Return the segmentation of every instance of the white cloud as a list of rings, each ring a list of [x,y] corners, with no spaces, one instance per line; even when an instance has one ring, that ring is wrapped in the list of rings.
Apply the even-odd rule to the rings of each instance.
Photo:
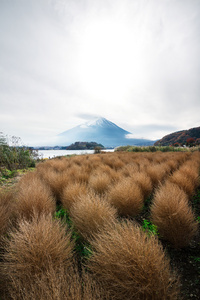
[[[113,0],[105,1],[80,0],[76,1],[70,0],[21,0],[14,2],[10,0],[1,0],[0,8],[0,129],[6,133],[23,137],[24,141],[29,143],[55,135],[82,123],[82,120],[90,119],[94,116],[103,116],[137,136],[151,139],[160,138],[165,134],[178,130],[199,126],[200,92],[199,84],[200,62],[199,58],[200,48],[200,2],[196,0],[190,1],[186,0],[152,1]]]

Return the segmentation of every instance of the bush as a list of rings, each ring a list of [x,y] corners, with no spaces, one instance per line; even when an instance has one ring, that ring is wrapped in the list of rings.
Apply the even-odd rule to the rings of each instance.
[[[136,172],[136,173],[132,175],[132,177],[133,181],[137,183],[140,186],[145,199],[149,197],[153,189],[153,187],[151,179],[145,172]]]
[[[98,146],[97,145],[94,149],[94,153],[97,154],[97,153],[101,153],[102,147]]]
[[[51,216],[42,215],[39,217],[36,213],[30,222],[23,218],[20,222],[17,229],[10,232],[9,237],[5,242],[5,250],[3,256],[3,262],[1,262],[1,270],[2,276],[7,285],[8,294],[13,290],[17,292],[25,287],[33,286],[34,282],[41,279],[45,273],[50,275],[51,271],[54,270],[54,274],[59,273],[61,265],[66,270],[72,267],[73,247],[74,246],[71,240],[71,234],[66,232],[66,228],[61,225],[59,221],[53,220]]]
[[[100,195],[105,193],[108,189],[111,182],[111,178],[105,173],[101,172],[97,173],[97,172],[93,174],[94,173],[92,173],[89,180],[89,185],[94,191],[95,192]]]
[[[103,230],[111,223],[116,220],[117,213],[116,209],[110,206],[109,203],[105,200],[94,194],[91,193],[87,195],[81,195],[80,199],[73,204],[70,210],[70,215],[74,224],[75,228],[82,237],[86,240],[90,240],[94,234]]]
[[[188,198],[184,191],[175,184],[167,182],[157,190],[155,194],[153,202],[151,208],[151,219],[153,223],[157,226],[159,234],[165,239],[169,241],[175,248],[180,248],[188,246],[192,239],[197,234],[198,228],[197,222],[195,221],[195,217],[188,203]]]
[[[169,181],[175,184],[176,184],[183,189],[188,196],[188,197],[192,197],[194,195],[196,186],[196,181],[193,180],[192,177],[190,177],[188,172],[181,171],[181,169],[180,169],[176,171],[169,177]]]
[[[24,217],[22,218],[31,219],[35,211],[38,215],[42,214],[46,214],[46,215],[55,213],[56,208],[56,203],[51,191],[49,187],[45,183],[41,181],[36,172],[32,172],[23,176],[17,185],[16,190],[17,188],[16,197],[16,212],[19,218]]]
[[[109,191],[107,196],[110,203],[112,205],[117,209],[119,215],[122,216],[135,216],[141,212],[143,206],[144,198],[142,191],[139,185],[136,183],[130,178],[124,178],[111,187]]]
[[[11,171],[13,170],[26,168],[31,167],[35,167],[35,157],[37,156],[35,151],[24,146],[21,146],[20,143],[21,143],[20,138],[12,137],[12,140],[13,146],[9,146],[7,143],[5,138],[1,132],[0,135],[0,168],[5,168]]]
[[[63,172],[57,172],[50,168],[41,168],[37,171],[41,179],[42,180],[49,186],[57,202],[60,202],[61,200],[62,194],[64,189],[71,180],[67,171]]]
[[[84,184],[78,183],[68,183],[64,188],[61,197],[61,202],[64,208],[68,210],[70,210],[70,209],[74,202],[78,200],[80,196],[86,195],[88,191],[87,188],[88,187]]]
[[[163,250],[156,237],[147,235],[138,227],[129,221],[119,223],[115,223],[115,225],[98,235],[96,237],[91,243],[93,248],[93,255],[89,258],[87,266],[92,272],[95,277],[101,282],[105,290],[110,292],[114,300],[128,299],[132,299],[136,300],[141,299],[152,299],[156,300],[165,299],[177,299],[179,292],[178,279],[175,278],[175,274],[171,271],[169,259],[165,255]]]
[[[158,183],[163,181],[166,176],[168,175],[169,171],[169,167],[164,163],[160,164],[152,164],[148,166],[147,165],[146,172],[147,174],[150,178],[152,182],[154,188],[155,187],[156,187]]]
[[[10,222],[13,217],[14,217],[15,205],[13,198],[14,194],[14,192],[12,191],[5,192],[1,191],[0,194],[0,236],[6,233],[9,227],[11,222]]]

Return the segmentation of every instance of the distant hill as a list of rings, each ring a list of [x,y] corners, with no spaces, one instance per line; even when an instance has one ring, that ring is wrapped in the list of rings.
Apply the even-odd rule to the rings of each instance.
[[[66,147],[66,150],[92,150],[96,148],[97,147],[99,147],[103,149],[105,147],[101,144],[99,144],[95,142],[76,142],[72,144],[71,145]]]
[[[160,145],[161,146],[176,145],[180,144],[178,145],[196,144],[200,144],[200,127],[195,127],[197,128],[192,128],[188,130],[184,130],[172,133],[165,136],[161,139],[155,142],[157,143],[153,144],[156,146]]]
[[[105,147],[115,147],[125,145],[153,145],[154,141],[143,139],[132,138],[128,138],[128,135],[131,133],[121,128],[107,119],[101,117],[77,126],[62,133],[57,136],[56,145],[62,145],[62,146],[71,144],[77,141],[95,141],[101,144]]]

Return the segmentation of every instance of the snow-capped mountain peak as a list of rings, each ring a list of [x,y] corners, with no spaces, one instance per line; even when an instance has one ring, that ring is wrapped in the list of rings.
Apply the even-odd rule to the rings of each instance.
[[[102,117],[98,117],[100,118],[97,118],[90,120],[83,124],[84,125],[88,127],[93,126],[99,126],[101,127],[109,124],[110,122],[104,118]]]
[[[58,135],[58,139],[57,144],[60,145],[68,145],[77,141],[88,142],[95,142],[100,143],[106,147],[115,147],[121,145],[127,145],[133,143],[135,144],[141,142],[145,143],[145,140],[132,139],[126,139],[126,135],[130,133],[112,122],[102,117],[97,117],[84,123],[77,126]]]

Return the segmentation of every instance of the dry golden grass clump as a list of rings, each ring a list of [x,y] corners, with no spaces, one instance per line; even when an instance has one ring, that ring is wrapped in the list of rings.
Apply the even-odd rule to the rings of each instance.
[[[74,202],[78,200],[80,196],[86,195],[88,191],[87,186],[87,185],[79,183],[79,182],[74,183],[70,182],[63,190],[61,197],[61,202],[64,208],[68,210],[70,210],[70,209]]]
[[[139,166],[139,171],[141,172],[146,171],[147,167],[151,165],[151,163],[148,159],[144,157],[145,158],[139,158],[139,157],[135,160],[135,164],[136,162]]]
[[[92,193],[86,195],[82,195],[79,199],[79,201],[76,201],[72,206],[70,210],[70,215],[74,224],[75,228],[82,237],[86,240],[91,239],[94,234],[103,230],[111,223],[115,220],[117,216],[117,212],[115,208],[110,206],[110,205],[107,201]]]
[[[164,163],[160,164],[152,164],[148,166],[147,165],[146,172],[149,176],[150,177],[154,188],[160,183],[158,182],[162,182],[166,177],[169,173],[170,171],[169,167]]]
[[[50,261],[48,270],[44,272],[39,276],[30,277],[26,280],[23,281],[18,278],[13,278],[12,285],[10,288],[9,293],[10,299],[17,300],[36,300],[40,299],[49,300],[47,299],[56,300],[63,300],[67,299],[72,300],[93,300],[91,299],[100,300],[108,300],[113,299],[104,290],[100,284],[93,280],[92,276],[88,272],[86,273],[83,268],[81,271],[81,277],[79,271],[75,263],[71,266],[66,269],[61,265],[58,269],[54,269],[53,265]],[[6,294],[3,299],[8,299]]]
[[[89,179],[90,175],[90,171],[87,169],[83,167],[82,167],[78,173],[77,173],[75,178],[74,181],[75,182],[81,183],[84,184],[88,184]]]
[[[92,256],[89,259],[87,265],[94,275],[102,284],[105,290],[110,292],[112,299],[118,300],[125,299],[133,300],[146,299],[151,300],[170,299],[178,299],[179,289],[179,283],[177,278],[175,278],[175,274],[171,271],[169,259],[165,255],[163,250],[156,237],[153,236],[149,237],[138,227],[129,221],[121,223],[117,223],[106,231],[99,233],[91,243],[94,251]]]
[[[142,192],[144,196],[144,199],[148,198],[152,192],[153,188],[152,182],[150,177],[144,172],[136,172],[132,177],[133,181],[137,183],[141,188]]]
[[[169,167],[171,171],[172,172],[173,172],[177,169],[179,164],[178,164],[177,160],[170,158],[172,159],[167,160],[166,163]]]
[[[95,193],[102,195],[107,191],[111,182],[111,178],[106,173],[100,172],[96,172],[91,174],[88,184],[89,184],[89,187],[93,189]]]
[[[69,160],[68,160],[64,157],[60,158],[57,158],[49,160],[48,160],[37,165],[37,169],[38,171],[42,169],[50,169],[54,171],[60,173],[58,172],[62,172],[66,170],[69,166]]]
[[[75,155],[77,156],[72,157],[72,161],[73,165],[77,165],[77,166],[81,167],[84,162],[86,161],[86,157],[84,155],[78,156],[80,155]]]
[[[42,181],[40,179],[35,172],[24,175],[18,183],[16,189],[17,191],[15,196],[16,202],[16,213],[18,217],[22,217],[27,219],[31,219],[34,211],[38,214],[45,214],[54,213],[56,209],[56,203],[54,198],[49,187]]]
[[[79,276],[78,271],[72,267],[68,268],[67,270],[61,265],[59,269],[55,269],[50,261],[48,270],[44,271],[39,275],[31,275],[26,278],[20,278],[16,276],[10,279],[10,285],[8,291],[4,291],[5,295],[2,299],[7,300],[9,295],[9,299],[16,300],[25,300],[52,299],[50,300],[73,299],[82,300],[82,283]]]
[[[189,173],[186,173],[180,169],[176,171],[169,177],[169,181],[173,183],[178,185],[179,187],[183,189],[188,196],[191,197],[194,195],[196,186],[196,182],[190,177]]]
[[[80,176],[82,172],[82,168],[81,166],[74,163],[73,164],[65,173],[68,174],[68,180],[72,182],[82,181],[81,176],[80,179],[79,181],[79,176]]]
[[[106,165],[107,165],[111,168],[117,170],[121,169],[124,165],[124,162],[120,159],[116,153],[110,153],[104,156],[103,155],[103,159],[102,162]]]
[[[93,171],[94,175],[96,173],[100,174],[98,173],[103,173],[108,175],[112,182],[116,182],[116,181],[120,180],[121,176],[120,177],[120,172],[117,171],[106,165],[102,163],[96,170],[95,168],[93,169],[94,173]]]
[[[197,233],[198,229],[198,226],[191,208],[188,203],[188,198],[185,192],[178,186],[168,181],[157,190],[154,197],[153,203],[151,207],[151,216],[152,222],[156,225],[161,236],[162,237],[170,242],[175,248],[180,248],[188,246]]]
[[[152,160],[154,164],[160,164],[164,162],[166,162],[166,161],[168,154],[166,153],[153,153],[153,155]]]
[[[191,182],[191,179],[194,185],[194,189],[195,189],[199,186],[200,182],[199,172],[200,168],[200,167],[198,163],[192,160],[190,160],[188,161],[180,167],[179,171],[185,175],[186,175]]]
[[[43,215],[39,216],[35,214],[30,222],[24,219],[20,221],[16,230],[10,232],[9,238],[5,243],[5,251],[3,255],[3,260],[1,263],[1,269],[2,275],[6,283],[8,292],[13,290],[19,293],[18,286],[22,288],[24,284],[27,288],[34,285],[35,280],[40,279],[44,276],[49,273],[53,270],[56,272],[52,276],[56,277],[56,273],[59,273],[61,265],[66,270],[72,268],[73,249],[74,245],[71,241],[71,233],[66,233],[66,228],[61,225],[58,221],[52,219],[51,215]]]
[[[39,173],[40,178],[49,186],[54,196],[59,203],[63,190],[68,183],[71,182],[71,177],[70,179],[68,171],[62,172],[59,173],[54,171],[51,169],[49,169],[41,171]]]
[[[7,232],[7,231],[14,216],[15,210],[15,204],[13,199],[14,193],[14,191],[1,191],[0,194],[0,237]]]
[[[87,158],[89,159],[86,159],[84,165],[88,168],[90,168],[90,170],[98,168],[101,164],[102,166],[102,155],[94,154],[96,155],[91,155]]]
[[[120,171],[121,176],[125,177],[129,177],[133,175],[134,174],[139,171],[139,165],[136,163],[132,162],[128,164],[123,167]]]
[[[200,152],[198,151],[196,151],[192,153],[191,159],[194,163],[198,165],[199,168],[200,166]]]
[[[92,274],[88,273],[90,272],[85,272],[84,268],[82,271],[82,300],[109,300],[113,299],[112,296],[113,295],[110,295],[108,291],[105,291],[104,287],[99,282],[94,280]],[[74,299],[76,299],[75,297]]]
[[[143,206],[144,198],[143,193],[140,187],[137,183],[133,182],[132,178],[122,178],[122,180],[111,186],[108,192],[107,196],[110,203],[112,205],[117,209],[119,215],[122,216],[135,216],[141,212]]]
[[[179,167],[186,161],[188,160],[191,154],[192,153],[183,152],[185,153],[177,152],[179,153],[174,153],[174,156],[177,161],[179,165]]]

